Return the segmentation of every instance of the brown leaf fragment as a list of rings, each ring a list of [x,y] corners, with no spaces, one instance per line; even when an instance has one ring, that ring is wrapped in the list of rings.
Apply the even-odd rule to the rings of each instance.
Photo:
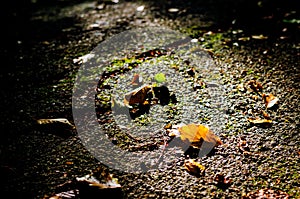
[[[271,118],[267,112],[262,110],[262,114],[265,119],[270,120]]]
[[[205,171],[205,167],[199,163],[197,162],[193,159],[188,159],[190,160],[186,160],[184,164],[185,169],[191,174],[197,176],[198,176],[204,172]]]
[[[258,82],[254,80],[250,80],[248,83],[249,87],[254,91],[257,92],[261,92],[263,88],[262,89],[262,85]]]
[[[271,124],[272,122],[272,120],[265,119],[255,118],[248,118],[248,121],[253,124]]]
[[[280,190],[274,190],[266,188],[265,189],[261,189],[256,191],[251,192],[242,197],[242,199],[265,199],[263,198],[270,199],[288,199],[289,197],[289,195],[287,193]]]
[[[221,145],[222,143],[221,139],[211,131],[208,127],[204,125],[191,123],[187,125],[179,127],[178,130],[180,133],[180,137],[182,141],[186,142],[186,141],[191,143],[192,146],[197,148],[201,145],[203,141],[207,142],[212,143],[216,146]]]
[[[137,88],[130,92],[126,94],[125,95],[124,100],[124,104],[127,105],[139,104],[143,104],[145,101],[146,100],[148,91],[150,91],[152,87],[153,86],[148,85],[144,85],[142,86]]]
[[[249,152],[250,149],[249,148],[247,141],[243,138],[241,138],[238,144],[238,148],[239,148],[241,152],[245,153]]]
[[[170,123],[169,123],[165,125],[164,128],[165,129],[171,129],[172,128],[172,124]]]
[[[272,107],[276,104],[278,103],[279,99],[272,94],[262,94],[262,97],[264,101],[267,108],[271,108]]]
[[[222,174],[216,174],[215,178],[214,179],[214,180],[216,183],[218,187],[222,188],[226,188],[231,185],[232,182],[231,179],[230,179],[226,176],[225,176]]]
[[[137,86],[142,84],[143,79],[142,76],[141,76],[138,74],[134,74],[133,78],[130,84],[133,85]]]

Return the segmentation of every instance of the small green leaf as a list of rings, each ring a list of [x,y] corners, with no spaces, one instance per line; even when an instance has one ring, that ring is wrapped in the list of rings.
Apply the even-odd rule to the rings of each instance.
[[[161,73],[159,73],[154,76],[155,81],[157,81],[159,83],[165,82],[166,80],[165,74]]]

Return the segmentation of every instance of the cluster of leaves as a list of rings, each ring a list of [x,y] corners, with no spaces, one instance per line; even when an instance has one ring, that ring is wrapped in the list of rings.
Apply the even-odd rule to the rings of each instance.
[[[272,121],[268,113],[267,114],[267,109],[270,109],[278,105],[279,99],[272,94],[271,93],[269,94],[262,93],[263,89],[262,85],[258,82],[254,80],[252,80],[248,82],[249,87],[256,93],[260,96],[261,96],[266,108],[266,110],[263,110],[262,113],[263,118],[255,117],[257,118],[248,118],[248,121],[253,124],[262,125],[271,124],[272,122]]]

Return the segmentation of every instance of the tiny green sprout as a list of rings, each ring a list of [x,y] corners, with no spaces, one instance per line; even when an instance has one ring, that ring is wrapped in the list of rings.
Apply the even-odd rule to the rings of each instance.
[[[161,73],[159,73],[155,75],[154,78],[156,82],[161,83],[166,81],[166,79],[165,74]]]

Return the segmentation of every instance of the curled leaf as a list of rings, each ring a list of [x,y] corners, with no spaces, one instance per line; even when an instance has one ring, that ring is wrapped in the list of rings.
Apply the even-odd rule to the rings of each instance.
[[[126,94],[125,95],[124,100],[124,104],[127,105],[131,105],[139,103],[141,104],[144,103],[147,97],[147,92],[151,90],[152,86],[148,85],[144,85],[142,86],[137,88],[130,92]]]
[[[253,124],[271,124],[272,122],[272,120],[265,119],[255,118],[248,118],[248,121]]]
[[[207,126],[199,124],[195,124],[193,123],[183,126],[179,127],[178,130],[180,133],[180,137],[182,141],[187,141],[191,143],[191,145],[197,148],[203,141],[215,144],[215,146],[221,145],[223,143],[222,142],[219,137],[212,132]]]
[[[262,94],[262,96],[265,102],[267,108],[271,108],[272,107],[276,104],[278,103],[279,99],[272,94]]]
[[[186,160],[184,164],[185,169],[191,174],[195,175],[199,175],[204,172],[205,168],[204,166],[197,162],[193,159],[188,159],[190,160]]]

